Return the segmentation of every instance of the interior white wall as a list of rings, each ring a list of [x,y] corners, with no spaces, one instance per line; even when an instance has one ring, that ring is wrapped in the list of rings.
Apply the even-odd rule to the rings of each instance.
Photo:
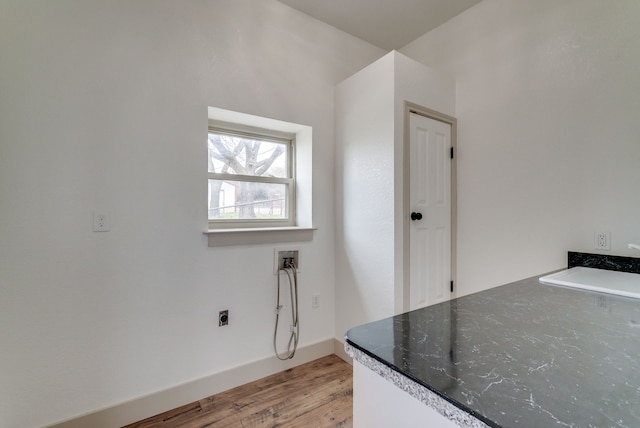
[[[395,51],[388,54],[339,84],[335,89],[336,150],[336,337],[341,339],[349,328],[403,311],[403,265],[404,249],[403,226],[403,200],[404,168],[403,163],[404,101],[409,101],[451,115],[455,108],[454,81]]]
[[[336,338],[342,338],[347,329],[363,323],[391,315],[394,310],[394,223],[394,60],[392,54],[388,54],[336,86],[335,92],[336,189]]]
[[[452,77],[457,82],[456,114],[458,121],[458,293],[464,294],[566,266],[566,251],[571,250],[593,252],[593,232],[612,231],[611,251],[601,253],[639,256],[626,248],[627,243],[640,241],[640,200],[637,196],[640,179],[640,122],[637,115],[640,110],[640,28],[637,24],[640,2],[629,0],[606,2],[598,0],[541,0],[533,1],[486,0],[401,49],[403,53]]]
[[[206,149],[207,105],[313,126],[313,219],[317,229],[313,242],[296,244],[305,263],[300,279],[301,346],[334,337],[334,201],[333,86],[385,52],[271,0],[156,1],[29,0],[0,2],[0,243],[0,426],[40,426],[102,408],[272,355],[275,290],[272,249],[284,244],[215,248],[206,247]],[[111,210],[112,232],[92,233],[92,210]],[[217,314],[220,309],[230,309],[230,326],[217,328]],[[311,294],[320,293],[322,308],[311,309]]]

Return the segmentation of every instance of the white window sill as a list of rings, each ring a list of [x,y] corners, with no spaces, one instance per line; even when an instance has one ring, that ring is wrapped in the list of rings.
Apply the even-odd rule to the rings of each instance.
[[[211,247],[241,245],[267,244],[272,243],[309,241],[313,240],[313,233],[317,228],[297,227],[283,227],[279,228],[254,228],[232,229],[209,229],[203,233],[208,236],[208,246]]]

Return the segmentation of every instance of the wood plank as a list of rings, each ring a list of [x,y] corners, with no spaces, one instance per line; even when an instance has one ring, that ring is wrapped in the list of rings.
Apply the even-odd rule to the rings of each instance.
[[[293,395],[279,396],[276,402],[242,419],[241,418],[242,426],[247,426],[259,428],[284,425],[296,422],[303,417],[317,408],[329,404],[335,404],[337,398],[344,399],[346,388],[351,398],[352,388],[350,384],[344,386],[349,382],[337,379],[320,386],[316,386],[312,385],[313,391],[300,391],[300,395],[294,394]]]
[[[125,428],[158,428],[253,427],[257,428],[272,427],[352,427],[352,367],[336,356],[332,355],[299,366],[200,400],[124,427]]]
[[[351,406],[338,406],[333,401],[322,406],[318,407],[288,423],[282,424],[282,428],[311,427],[338,427],[351,428],[353,425],[353,412]],[[351,397],[348,401],[351,402]]]
[[[287,420],[290,408],[308,397],[310,391],[320,388],[326,389],[319,383],[319,379],[326,383],[340,377],[345,378],[345,371],[337,371],[332,367],[314,366],[311,371],[308,367],[303,366],[288,374],[289,379],[285,382],[277,383],[272,387],[265,389],[261,388],[260,382],[272,383],[273,379],[267,377],[261,381],[251,383],[214,397],[213,403],[215,408],[214,416],[216,420],[206,417],[207,422],[215,422],[220,426],[227,426],[227,418],[232,417],[229,426],[236,426],[236,416],[240,410],[250,417],[244,417],[243,422],[244,426],[265,426],[265,421],[272,419]]]
[[[202,408],[198,402],[194,402],[168,411],[164,413],[152,417],[126,426],[126,428],[147,428],[159,426],[179,426],[179,421],[191,417],[194,415],[198,416],[202,414]]]

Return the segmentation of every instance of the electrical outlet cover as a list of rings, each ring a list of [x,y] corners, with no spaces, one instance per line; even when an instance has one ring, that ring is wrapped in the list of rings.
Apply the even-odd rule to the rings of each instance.
[[[221,310],[223,311],[219,311],[219,327],[225,326],[228,325],[229,321],[229,311],[227,310]]]
[[[610,232],[596,232],[594,235],[594,248],[597,250],[610,250],[610,246],[611,234]]]
[[[110,223],[110,212],[104,211],[93,211],[93,232],[106,232],[110,231],[111,224]]]

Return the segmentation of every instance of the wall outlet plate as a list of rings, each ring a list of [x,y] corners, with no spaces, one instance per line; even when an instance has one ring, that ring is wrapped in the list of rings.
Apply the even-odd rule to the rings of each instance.
[[[597,250],[610,250],[611,232],[596,232],[594,235],[594,248]]]
[[[111,223],[111,217],[110,212],[106,211],[93,211],[93,232],[106,232],[110,231]]]
[[[228,325],[229,319],[229,311],[227,310],[221,310],[219,313],[219,327],[225,326]]]

